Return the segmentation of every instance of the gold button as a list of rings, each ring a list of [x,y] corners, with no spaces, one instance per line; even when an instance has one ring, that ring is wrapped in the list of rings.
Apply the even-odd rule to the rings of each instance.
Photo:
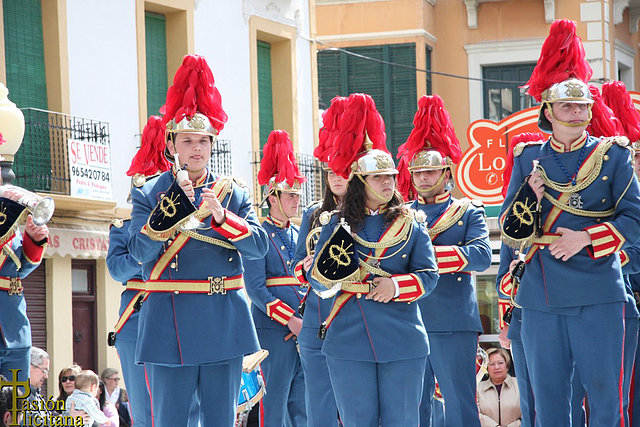
[[[458,276],[460,277],[457,277],[457,281],[462,281],[462,277]]]
[[[601,201],[602,204],[603,202],[603,205],[606,201],[606,200],[604,197]]]
[[[407,256],[407,254],[402,254],[402,258],[406,258]]]
[[[271,237],[275,237],[275,233],[273,233],[272,232]]]
[[[285,246],[283,244],[280,248],[281,250],[285,250]]]
[[[609,160],[609,156],[608,155],[604,155],[603,158],[604,161],[608,161]]]
[[[602,220],[599,218],[597,218],[596,221],[599,222]]]
[[[170,267],[173,269],[177,268],[176,267],[176,263],[174,262],[170,264]]]
[[[463,221],[459,221],[458,224],[460,226],[462,226],[464,224]]]
[[[462,246],[463,242],[462,244],[462,241],[459,241],[458,244],[458,246]]]
[[[357,293],[356,297],[357,295],[357,298],[361,298],[362,296],[362,294],[361,293]]]
[[[227,260],[230,262],[234,261],[233,260],[233,258],[231,257]]]
[[[602,179],[603,181],[607,181],[608,180],[608,176],[603,176]]]
[[[179,294],[179,291],[175,290],[177,291],[174,291],[174,294],[177,294],[175,295]]]

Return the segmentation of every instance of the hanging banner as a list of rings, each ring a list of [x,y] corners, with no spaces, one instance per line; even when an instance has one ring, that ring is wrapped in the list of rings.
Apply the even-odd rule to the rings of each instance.
[[[112,195],[110,153],[110,146],[96,142],[85,140],[68,139],[68,150],[70,186],[70,196],[76,197],[107,200],[112,200]]]

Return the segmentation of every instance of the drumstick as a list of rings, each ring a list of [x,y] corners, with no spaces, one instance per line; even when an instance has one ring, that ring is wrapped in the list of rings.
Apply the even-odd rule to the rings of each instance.
[[[290,339],[295,335],[293,334],[295,333],[291,332],[284,337],[284,341],[288,341]]]

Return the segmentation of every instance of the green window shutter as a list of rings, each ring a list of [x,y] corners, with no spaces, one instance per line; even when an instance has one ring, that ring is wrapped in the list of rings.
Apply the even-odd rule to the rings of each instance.
[[[45,68],[41,4],[40,0],[3,0],[5,55],[6,73],[10,99],[20,108],[36,108],[46,110],[48,107]],[[15,184],[31,190],[48,191],[50,187],[51,171],[50,148],[50,139],[47,124],[47,117],[37,126],[33,123],[28,122],[23,142],[15,157],[13,169],[16,175]]]
[[[167,65],[166,30],[166,19],[164,15],[149,12],[145,12],[146,65],[147,89],[147,111],[148,115],[159,114],[159,110],[165,103],[168,86]]]
[[[319,100],[324,106],[325,109],[329,107],[332,98],[345,93],[341,90],[341,62],[342,56],[341,52],[335,51],[323,50],[318,52],[317,58],[318,70]]]
[[[271,61],[271,46],[268,42],[257,41],[258,73],[258,84],[259,120],[260,148],[262,149],[266,143],[269,135],[273,128],[273,109],[272,86]]]
[[[401,45],[392,45],[388,46],[389,53],[388,62],[406,65],[412,68],[407,68],[395,66],[387,66],[389,70],[389,79],[387,84],[389,88],[389,111],[385,117],[387,128],[387,146],[389,150],[395,157],[399,146],[405,142],[413,127],[413,120],[417,106],[417,86],[415,64],[415,44],[405,44]]]

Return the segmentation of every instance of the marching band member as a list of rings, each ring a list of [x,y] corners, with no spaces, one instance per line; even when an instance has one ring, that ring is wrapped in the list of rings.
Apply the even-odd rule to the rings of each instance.
[[[26,303],[23,293],[22,280],[38,267],[44,254],[48,240],[49,231],[46,225],[37,226],[25,207],[17,203],[20,197],[16,190],[5,190],[0,198],[0,353],[0,374],[11,381],[13,377],[12,369],[19,369],[17,376],[18,381],[27,381],[30,369],[31,329],[29,320],[27,316]],[[24,235],[18,230],[18,224],[27,216]],[[0,133],[0,144],[5,141]]]
[[[294,276],[294,256],[298,235],[298,228],[289,221],[298,211],[302,183],[306,181],[298,169],[289,135],[284,130],[273,130],[264,147],[258,180],[261,185],[269,185],[265,198],[270,210],[262,225],[268,236],[269,244],[266,257],[252,260],[244,260],[247,291],[252,303],[251,311],[261,346],[269,352],[269,356],[261,365],[267,392],[261,401],[260,410],[261,426],[302,426],[306,424],[304,376],[297,347],[296,339],[302,327],[302,319],[295,314],[306,290]]]
[[[634,424],[629,423],[629,401],[631,393],[631,384],[635,368],[640,370],[640,363],[638,355],[638,334],[640,333],[639,314],[634,293],[640,291],[640,244],[635,244],[630,248],[620,251],[621,264],[626,283],[627,299],[625,306],[624,374],[623,391],[623,412],[626,426],[640,425],[640,416],[636,415]],[[636,108],[623,82],[617,81],[603,83],[602,90],[602,98],[619,120],[625,136],[630,140],[634,155],[634,167],[637,175],[640,168],[639,156],[640,146],[640,113]],[[640,381],[636,380],[633,395],[639,404],[633,414],[640,414]]]
[[[325,357],[321,350],[323,341],[318,336],[318,330],[323,321],[328,315],[331,308],[331,300],[322,298],[309,287],[302,303],[303,324],[298,340],[301,361],[305,378],[305,399],[308,427],[338,427],[337,407]],[[310,231],[318,229],[320,213],[337,209],[346,192],[348,184],[345,179],[328,168],[327,163],[332,152],[336,126],[344,107],[346,97],[335,97],[323,115],[323,127],[320,132],[319,143],[313,154],[322,162],[325,173],[325,192],[323,200],[308,207],[303,213],[295,256],[295,275],[301,283],[308,285],[307,273],[310,269],[314,253],[307,254],[307,239]]]
[[[119,318],[114,331],[109,334],[109,345],[115,345],[121,364],[130,404],[134,425],[144,427],[152,425],[150,400],[146,383],[144,367],[135,363],[135,349],[137,340],[139,311],[145,296],[141,265],[132,257],[127,248],[131,220],[116,219],[109,230],[109,247],[106,260],[108,271],[114,279],[121,282],[125,288],[121,295]],[[165,144],[164,139],[165,129],[160,116],[151,116],[142,133],[141,146],[133,159],[127,175],[132,176],[133,186],[140,187],[149,179],[169,170],[171,166],[163,154]]]
[[[622,389],[623,308],[626,297],[618,256],[608,256],[633,243],[640,237],[640,190],[633,173],[627,138],[621,137],[599,139],[589,136],[585,131],[591,117],[592,98],[586,82],[592,74],[574,23],[565,19],[552,23],[549,36],[542,47],[541,57],[527,85],[529,94],[542,103],[538,123],[541,130],[553,133],[551,138],[542,144],[528,144],[514,153],[514,162],[511,180],[500,217],[500,224],[504,240],[516,244],[531,243],[516,300],[522,307],[521,335],[535,399],[537,425],[570,425],[570,412],[571,374],[575,365],[589,396],[592,423],[599,426],[621,425]],[[539,219],[540,228],[527,239],[514,224],[513,218],[535,223]],[[520,199],[517,194],[522,181],[536,196]],[[599,342],[600,352],[593,353],[591,342]]]
[[[259,347],[247,300],[243,292],[243,260],[263,257],[267,249],[267,237],[252,209],[249,192],[232,179],[216,176],[207,170],[213,142],[227,119],[210,69],[204,58],[196,55],[187,55],[175,75],[173,85],[168,90],[163,119],[166,129],[166,155],[174,164],[172,169],[132,190],[133,209],[130,230],[129,251],[142,265],[145,287],[149,295],[140,312],[136,361],[144,363],[148,375],[155,427],[186,425],[190,406],[195,395],[200,402],[202,425],[234,426],[243,355],[257,351]]]
[[[439,276],[430,240],[425,227],[423,214],[415,214],[404,205],[395,185],[396,171],[392,156],[386,151],[384,125],[372,99],[366,94],[351,94],[339,122],[340,133],[335,141],[336,150],[329,160],[329,168],[346,178],[352,178],[338,212],[323,212],[319,218],[323,226],[317,244],[309,283],[318,291],[340,286],[329,315],[320,330],[321,337],[326,337],[322,350],[326,357],[341,419],[345,426],[414,426],[418,424],[423,375],[429,344],[416,300],[432,292]]]
[[[438,284],[432,294],[418,303],[429,338],[430,351],[426,364],[420,414],[420,426],[431,426],[431,410],[436,377],[445,403],[445,426],[480,426],[476,395],[476,359],[478,335],[483,332],[471,271],[485,271],[491,265],[491,252],[488,229],[484,217],[484,210],[480,202],[467,199],[456,200],[451,194],[454,184],[451,167],[461,159],[460,146],[448,113],[440,97],[436,95],[420,97],[414,120],[414,127],[405,144],[399,147],[399,187],[406,200],[414,200],[410,207],[426,213],[426,223],[438,263],[439,275]]]
[[[502,243],[500,253],[500,261],[498,273],[496,277],[496,283],[498,298],[499,327],[500,331],[499,338],[501,344],[505,349],[510,349],[512,354],[520,398],[521,420],[521,427],[533,427],[535,423],[535,402],[520,333],[521,327],[521,308],[513,303],[517,293],[517,285],[514,281],[512,273],[519,258],[514,249]],[[510,147],[520,147],[516,150],[521,150],[527,143],[542,144],[545,138],[542,133],[523,133],[512,137]],[[512,148],[507,154],[506,166],[503,175],[503,184],[502,193],[505,197],[509,184],[513,165],[515,148]]]

